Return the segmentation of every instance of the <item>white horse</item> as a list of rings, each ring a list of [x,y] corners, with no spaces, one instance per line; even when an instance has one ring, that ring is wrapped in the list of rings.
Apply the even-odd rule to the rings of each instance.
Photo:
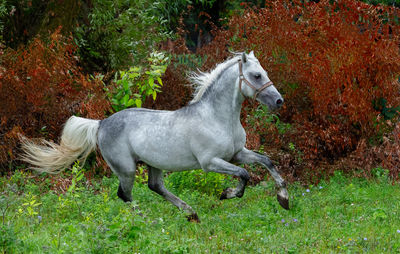
[[[120,111],[103,120],[93,120],[73,116],[65,124],[61,138],[60,145],[43,140],[39,144],[24,138],[21,143],[24,151],[23,159],[34,166],[31,167],[41,172],[56,173],[68,167],[77,159],[84,160],[98,146],[102,155],[112,170],[118,177],[120,182],[117,195],[124,201],[131,201],[136,165],[139,161],[149,165],[149,188],[159,194],[179,208],[187,212],[189,220],[198,220],[198,216],[190,206],[167,190],[163,183],[163,171],[178,171],[202,169],[206,172],[215,172],[233,175],[240,177],[238,187],[225,189],[220,199],[242,197],[249,177],[248,171],[234,164],[259,163],[268,169],[279,188],[277,198],[282,208],[289,209],[288,194],[285,181],[281,177],[268,157],[245,149],[246,135],[240,121],[241,106],[246,97],[253,98],[273,109],[279,108],[283,103],[283,99],[252,52],[239,54],[220,64],[209,73],[192,74],[192,80],[197,86],[194,98],[188,105],[175,111],[163,111],[137,108]]]

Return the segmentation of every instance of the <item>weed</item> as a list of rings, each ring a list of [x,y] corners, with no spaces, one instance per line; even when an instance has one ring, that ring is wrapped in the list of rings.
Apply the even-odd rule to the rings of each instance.
[[[206,173],[202,170],[194,170],[190,171],[187,171],[171,173],[166,179],[166,183],[172,188],[179,192],[185,189],[190,190],[188,189],[194,190],[208,194],[215,195],[220,195],[223,189],[227,187],[228,181],[231,177],[222,174],[211,172]]]
[[[0,252],[7,253],[13,253],[16,249],[17,241],[17,237],[12,226],[2,224],[1,226],[0,224]]]
[[[38,215],[39,206],[43,203],[40,203],[37,196],[29,192],[25,197],[22,204],[18,210],[18,214],[21,216],[26,216],[32,219]]]

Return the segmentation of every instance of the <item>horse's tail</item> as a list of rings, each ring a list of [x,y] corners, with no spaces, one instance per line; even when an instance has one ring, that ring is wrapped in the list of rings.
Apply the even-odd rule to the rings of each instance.
[[[25,137],[21,137],[22,149],[24,153],[21,157],[21,160],[33,165],[29,168],[42,172],[54,174],[58,173],[69,167],[74,161],[79,160],[83,162],[90,153],[96,149],[97,137],[97,133],[99,126],[99,120],[94,120],[72,116],[65,124],[62,132],[60,144],[59,144],[41,139],[35,142]]]

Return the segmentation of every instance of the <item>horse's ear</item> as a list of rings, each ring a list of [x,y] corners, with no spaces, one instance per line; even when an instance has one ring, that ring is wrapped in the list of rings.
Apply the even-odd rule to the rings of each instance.
[[[243,52],[242,55],[242,62],[245,63],[247,62],[247,57],[245,52]]]
[[[254,57],[255,59],[254,51],[251,51],[249,54],[250,57]]]

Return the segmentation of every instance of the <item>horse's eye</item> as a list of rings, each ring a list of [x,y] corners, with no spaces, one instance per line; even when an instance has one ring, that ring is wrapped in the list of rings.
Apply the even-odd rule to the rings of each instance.
[[[257,80],[261,78],[261,74],[255,74],[255,79],[257,79]]]

